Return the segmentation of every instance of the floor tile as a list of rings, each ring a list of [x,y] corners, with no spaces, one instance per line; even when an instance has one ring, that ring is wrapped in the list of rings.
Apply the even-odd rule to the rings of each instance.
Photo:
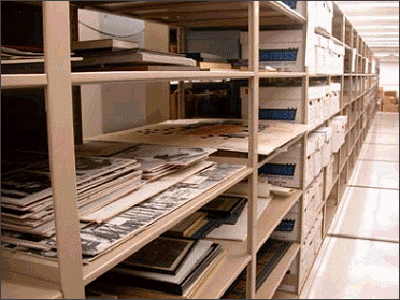
[[[372,125],[370,128],[369,132],[376,132],[381,133],[379,132],[388,133],[399,133],[399,126],[397,125]]]
[[[381,126],[390,127],[399,128],[399,114],[397,113],[383,113],[379,114],[377,113],[374,118],[372,122],[372,125],[377,126]]]
[[[348,184],[348,185],[352,186],[356,186],[378,188],[386,188],[399,189],[399,162],[375,161],[359,160],[354,168],[353,175]]]
[[[365,142],[365,143],[376,144],[396,145],[399,145],[399,134],[397,133],[386,133],[370,132],[367,136]]]
[[[372,160],[393,161],[399,161],[399,146],[397,145],[391,145],[371,144],[364,144],[362,148],[361,152],[359,156],[359,159],[364,160]]]
[[[344,204],[337,222],[334,228],[330,230],[329,234],[342,234],[362,238],[369,238],[382,240],[399,241],[399,190],[347,187],[346,196],[343,200]]]
[[[399,295],[399,244],[391,243],[359,240],[336,238],[329,238],[329,243],[325,257],[319,266],[315,266],[317,270],[314,277],[314,281],[311,287],[308,299],[398,299]]]

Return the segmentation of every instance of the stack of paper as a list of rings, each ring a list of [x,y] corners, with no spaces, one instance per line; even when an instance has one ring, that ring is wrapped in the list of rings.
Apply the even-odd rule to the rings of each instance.
[[[47,237],[52,236],[55,232],[53,201],[53,193],[51,185],[48,161],[44,160],[26,167],[22,169],[2,175],[1,199],[2,217],[1,222],[2,228],[19,232],[29,233]],[[104,205],[132,191],[142,185],[140,164],[131,159],[76,156],[76,179],[78,215],[89,212],[95,207]]]
[[[143,172],[143,178],[149,180],[154,180],[171,173],[177,171],[204,160],[208,158],[210,154],[216,152],[216,149],[208,148],[181,147],[164,145],[146,144],[133,145],[134,146],[115,156],[114,157],[136,159],[141,165],[141,169]]]

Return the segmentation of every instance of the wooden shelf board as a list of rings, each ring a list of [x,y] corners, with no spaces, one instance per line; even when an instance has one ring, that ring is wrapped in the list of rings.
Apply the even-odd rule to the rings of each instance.
[[[164,1],[161,3],[157,1],[123,2],[118,2],[106,1],[102,2],[80,1],[70,1],[79,7],[91,10],[99,10],[104,12],[147,20],[170,25],[191,28],[207,28],[218,27],[227,28],[248,27],[248,2],[246,1],[184,1]],[[295,24],[301,24],[305,23],[305,18],[279,1],[265,1],[260,3],[260,26]]]
[[[206,82],[213,80],[232,78],[238,78],[245,79],[253,76],[254,72],[230,70],[214,70],[212,71],[173,71],[175,72],[167,71],[118,71],[96,72],[75,72],[71,73],[71,80],[73,85],[109,83],[114,82],[131,82],[135,81],[142,82],[177,81],[202,80]]]
[[[272,298],[273,299],[298,299],[299,296],[293,293],[277,290]]]
[[[302,195],[302,190],[296,190],[293,194],[287,198],[274,196],[274,197],[260,217],[257,223],[256,235],[257,243],[257,250],[267,241],[271,234],[285,216],[295,204],[299,199]]]
[[[327,200],[337,182],[339,178],[339,175],[337,174],[335,175],[334,175],[331,186],[328,190],[328,192],[326,196]]]
[[[158,237],[162,233],[166,231],[192,213],[196,211],[203,205],[222,193],[232,186],[239,182],[249,175],[252,171],[249,167],[234,176],[232,176],[224,182],[209,190],[180,208],[174,211],[147,228],[147,229],[135,236],[122,243],[83,267],[84,279],[85,285],[92,281],[105,272],[110,270],[114,267],[121,261],[127,258],[146,244]]]
[[[290,146],[295,144],[300,141],[300,140],[303,136],[303,134],[298,135],[298,136],[290,138],[288,136],[288,141],[282,145],[278,148],[274,150],[275,151],[266,157],[265,156],[259,160],[258,167],[260,167],[262,166],[271,160],[278,155],[284,152],[286,152],[287,147],[291,147]]]
[[[252,172],[252,168],[246,168],[220,184],[207,191],[193,200],[162,218],[138,234],[124,241],[112,248],[102,255],[91,261],[85,263],[83,267],[84,281],[85,285],[96,279],[100,275],[110,270],[123,260],[127,258],[146,244],[150,242],[192,213],[196,211],[202,206],[245,178]],[[57,282],[58,278],[58,265],[56,260],[52,260],[41,257],[5,249],[1,252],[2,258],[2,268],[9,270],[14,270],[23,273],[33,274],[37,277],[47,281]]]
[[[275,293],[276,290],[282,281],[290,265],[296,256],[299,252],[300,248],[300,244],[294,243],[289,249],[286,253],[284,257],[280,260],[276,266],[270,274],[265,282],[259,288],[256,293],[256,298],[261,299],[271,299]]]
[[[262,78],[288,78],[299,77],[303,77],[307,74],[304,72],[280,72],[264,71],[260,70],[259,73],[259,77]]]
[[[62,294],[60,288],[55,284],[51,282],[41,280],[37,278],[30,276],[2,269],[1,272],[1,295],[3,299],[62,299]]]
[[[192,297],[195,299],[220,299],[226,291],[248,264],[252,257],[247,252],[247,242],[222,241],[218,240],[218,243],[222,244],[227,251],[227,256],[224,262],[213,271],[197,290]]]
[[[39,87],[43,87],[47,85],[47,78],[46,74],[2,74],[1,77],[1,89],[22,88]]]
[[[329,230],[331,226],[333,220],[337,210],[338,210],[338,206],[337,205],[333,205],[328,202],[327,201],[326,208],[326,215],[325,226],[326,232],[329,232]]]

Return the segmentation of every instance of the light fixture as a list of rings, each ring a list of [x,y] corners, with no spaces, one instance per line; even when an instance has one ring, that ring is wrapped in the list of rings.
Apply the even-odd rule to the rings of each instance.
[[[387,8],[394,7],[399,7],[399,3],[396,1],[389,2],[387,1],[373,1],[375,2],[369,1],[371,2],[366,1],[360,2],[356,4],[352,3],[347,3],[344,1],[338,1],[339,3],[340,8],[343,8],[343,10],[360,10],[360,8],[364,9],[368,8],[383,7]]]
[[[363,40],[367,42],[368,41],[399,41],[399,37],[363,37]]]
[[[395,35],[399,36],[399,32],[382,32],[378,33],[374,32],[366,32],[361,35],[366,36],[373,36],[380,37],[384,35]]]
[[[399,25],[361,25],[356,27],[357,30],[362,29],[397,29],[397,30],[399,29]]]
[[[379,20],[399,20],[399,15],[381,15],[367,16],[364,15],[360,16],[348,16],[348,19],[351,21],[365,21],[374,20],[372,21]]]

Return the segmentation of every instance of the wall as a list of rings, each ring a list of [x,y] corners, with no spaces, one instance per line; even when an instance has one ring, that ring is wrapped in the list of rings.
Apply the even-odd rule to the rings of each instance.
[[[169,119],[169,83],[156,83],[152,84],[136,83],[113,83],[100,85],[82,85],[83,138],[86,139],[104,133],[132,128],[150,123],[160,122]],[[79,20],[85,24],[105,32],[121,35],[133,35],[128,40],[138,41],[140,47],[152,50],[168,52],[168,27],[130,18],[84,10],[79,10],[78,15]],[[110,36],[99,33],[79,24],[79,40],[85,40],[109,38]]]
[[[399,93],[399,62],[382,62],[384,61],[380,62],[380,86],[382,86],[383,87],[385,91],[391,90],[395,90]]]

